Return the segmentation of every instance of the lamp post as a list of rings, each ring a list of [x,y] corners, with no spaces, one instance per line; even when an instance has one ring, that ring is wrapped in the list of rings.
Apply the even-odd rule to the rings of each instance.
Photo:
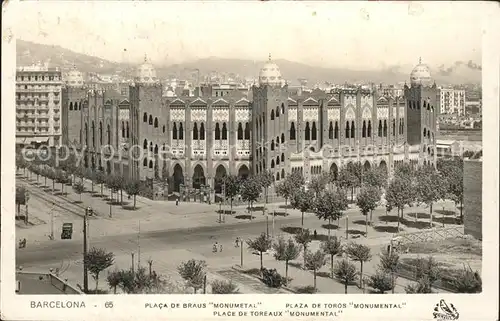
[[[241,241],[240,239],[240,267],[243,267],[243,244],[244,244],[242,239]]]
[[[29,192],[27,190],[25,193],[26,214],[25,215],[25,223],[27,226],[29,219],[29,207],[28,203],[30,196]]]
[[[87,293],[88,291],[88,274],[86,261],[87,249],[87,232],[88,216],[93,214],[92,213],[92,209],[90,206],[86,208],[84,218],[83,235],[84,233],[83,246],[83,264],[84,276],[83,274],[84,292]]]

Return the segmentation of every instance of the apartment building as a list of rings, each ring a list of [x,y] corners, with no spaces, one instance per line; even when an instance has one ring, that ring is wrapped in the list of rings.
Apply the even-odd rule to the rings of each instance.
[[[25,146],[30,145],[41,146],[39,145],[58,146],[61,142],[61,136],[62,132],[61,123],[61,91],[63,86],[61,71],[57,68],[49,68],[47,64],[43,65],[39,64],[25,67],[18,67],[16,73],[16,145]]]
[[[449,88],[440,88],[439,92],[440,106],[440,114],[455,114],[459,116],[464,115],[465,111],[465,90]]]

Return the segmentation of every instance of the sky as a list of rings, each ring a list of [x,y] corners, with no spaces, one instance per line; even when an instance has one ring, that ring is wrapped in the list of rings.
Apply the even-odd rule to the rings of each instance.
[[[16,16],[13,32],[16,38],[44,44],[59,45],[77,52],[88,54],[114,61],[140,63],[146,54],[154,64],[167,65],[211,57],[246,59],[265,61],[271,52],[273,59],[285,59],[316,66],[373,70],[400,65],[416,65],[420,56],[423,62],[431,66],[451,65],[457,61],[472,61],[481,65],[482,20],[488,11],[485,3],[417,2],[382,3],[378,2],[247,2],[239,1],[223,2],[123,1],[119,3],[111,1],[79,2],[24,1],[15,4],[20,12]]]

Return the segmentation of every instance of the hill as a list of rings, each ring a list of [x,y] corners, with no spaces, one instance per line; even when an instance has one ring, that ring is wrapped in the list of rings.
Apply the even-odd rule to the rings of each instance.
[[[17,40],[17,66],[30,65],[39,61],[44,62],[49,60],[51,65],[60,67],[65,71],[75,66],[83,72],[112,73],[117,73],[127,77],[132,76],[135,66],[129,64],[116,62],[75,52],[71,50],[57,46],[45,45],[21,40]],[[408,80],[411,66],[394,66],[381,70],[355,70],[344,68],[324,68],[281,59],[275,61],[280,67],[283,77],[291,83],[297,83],[299,78],[307,78],[310,84],[320,82],[331,82],[335,83],[354,82],[394,83]],[[256,77],[264,61],[257,61],[237,59],[228,59],[211,57],[180,64],[160,66],[156,65],[158,77],[163,78],[173,75],[185,75],[191,70],[199,69],[201,77],[215,71],[220,74],[235,74],[244,77]],[[471,62],[456,62],[450,67],[441,66],[433,69],[433,76],[438,84],[450,84],[481,83],[481,73],[480,66],[475,65]]]

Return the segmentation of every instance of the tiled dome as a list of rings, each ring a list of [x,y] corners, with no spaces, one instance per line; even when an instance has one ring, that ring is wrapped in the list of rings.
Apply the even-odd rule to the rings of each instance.
[[[271,60],[271,56],[269,56],[269,61],[264,64],[259,73],[259,84],[264,85],[264,84],[273,85],[281,85],[283,81],[279,67]]]
[[[432,84],[432,79],[429,67],[421,62],[421,58],[418,65],[414,67],[410,75],[410,78],[411,84],[416,85],[431,86]]]

